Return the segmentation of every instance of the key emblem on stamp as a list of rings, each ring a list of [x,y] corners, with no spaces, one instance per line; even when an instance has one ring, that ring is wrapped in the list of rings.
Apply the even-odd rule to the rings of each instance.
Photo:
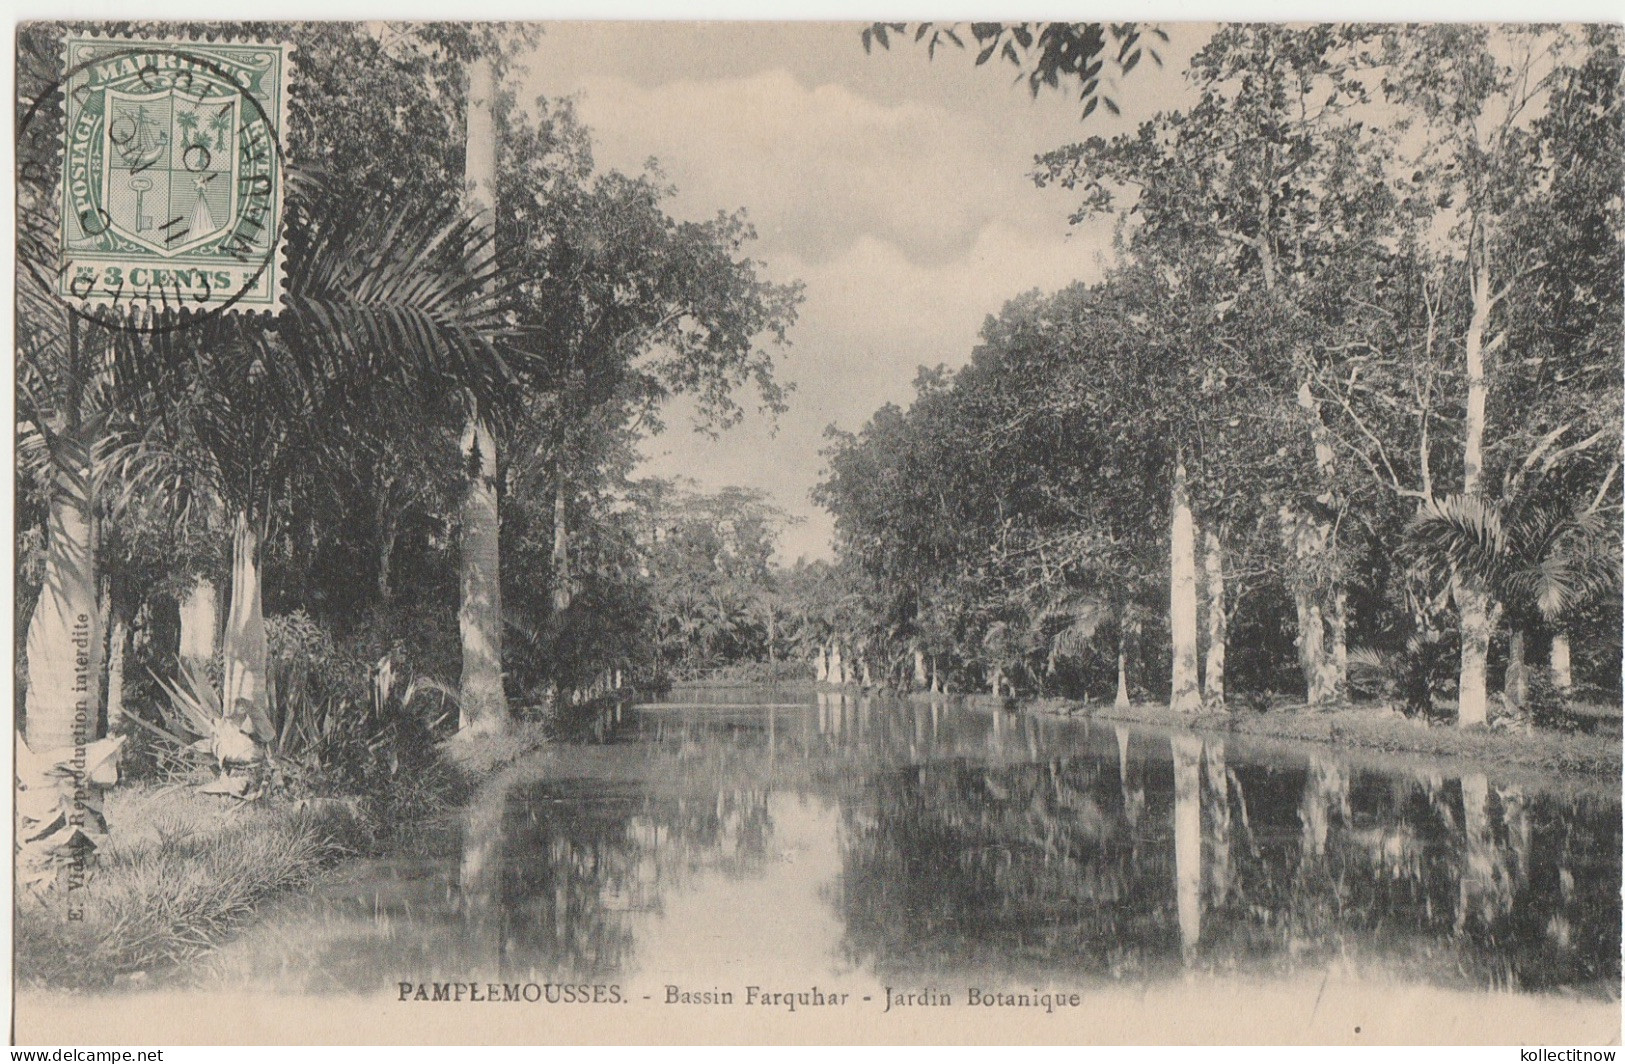
[[[68,37],[65,103],[59,294],[82,307],[107,311],[253,312],[278,310],[281,292],[282,171],[279,136],[288,80],[288,46],[251,43]]]

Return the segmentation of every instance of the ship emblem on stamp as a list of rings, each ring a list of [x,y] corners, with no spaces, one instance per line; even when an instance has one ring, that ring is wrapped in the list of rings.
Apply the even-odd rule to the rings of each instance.
[[[270,44],[71,37],[67,40],[68,73],[64,88],[65,107],[59,295],[86,309],[132,312],[138,318],[151,311],[276,311],[280,305],[283,174],[279,138],[288,78],[287,46]]]

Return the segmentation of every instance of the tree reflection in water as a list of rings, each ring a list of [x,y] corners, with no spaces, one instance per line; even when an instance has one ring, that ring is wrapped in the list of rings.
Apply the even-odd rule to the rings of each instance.
[[[731,971],[792,971],[834,981],[856,970],[889,984],[1030,981],[1083,987],[1093,980],[1161,978],[1196,972],[1267,975],[1346,964],[1358,973],[1457,986],[1555,989],[1608,998],[1619,995],[1620,808],[1617,801],[1514,789],[1481,774],[1461,778],[1364,770],[1327,752],[1293,755],[1237,737],[1177,735],[969,708],[953,700],[915,704],[824,693],[798,707],[705,705],[604,717],[605,744],[559,745],[504,783],[494,781],[435,852],[382,860],[297,905],[286,922],[222,951],[219,966],[319,992],[375,989],[383,977],[609,982],[664,964],[655,977],[684,976],[713,912],[729,943]]]
[[[1339,963],[1362,972],[1454,985],[1568,989],[1617,996],[1619,933],[1619,807],[1491,787],[1482,774],[1453,781],[1355,772],[1331,754],[1314,753],[1298,764],[1236,762],[1217,738],[1175,734],[1155,757],[1151,739],[1117,727],[1099,754],[1026,762],[951,759],[880,771],[847,789],[843,838],[848,949],[886,978],[917,978],[988,969],[1011,978],[1141,978],[1181,970],[1280,972]]]
[[[460,885],[469,934],[480,946],[479,969],[507,978],[601,981],[620,976],[634,952],[636,914],[659,913],[666,893],[700,870],[720,868],[736,874],[762,863],[772,831],[767,786],[709,787],[661,795],[585,781],[524,785],[479,803],[499,813],[474,813],[465,819]]]

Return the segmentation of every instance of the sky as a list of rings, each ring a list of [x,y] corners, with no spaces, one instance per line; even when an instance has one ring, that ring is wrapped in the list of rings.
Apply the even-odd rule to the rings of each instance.
[[[520,72],[519,100],[573,96],[593,136],[598,167],[637,173],[652,156],[678,191],[668,208],[680,219],[700,219],[743,207],[759,233],[751,252],[773,281],[802,281],[806,300],[778,362],[780,380],[793,386],[789,410],[775,420],[755,411],[715,440],[692,430],[692,408],[680,400],[667,410],[667,431],[647,441],[642,475],[691,477],[707,488],[737,485],[763,490],[797,521],[781,537],[780,561],[830,557],[834,521],[809,497],[821,474],[827,425],[856,432],[883,403],[908,404],[918,367],[967,363],[985,318],[1022,292],[1099,279],[1112,254],[1112,223],[1067,224],[1077,196],[1060,189],[1037,189],[1030,177],[1034,155],[1094,135],[1111,136],[1189,98],[1182,71],[1212,25],[1168,25],[1162,70],[1145,60],[1114,93],[1124,110],[1119,118],[1100,107],[1084,122],[1076,97],[1050,91],[1033,100],[1007,65],[974,66],[971,53],[950,49],[929,62],[924,47],[901,41],[865,56],[856,23],[576,23],[550,23]]]

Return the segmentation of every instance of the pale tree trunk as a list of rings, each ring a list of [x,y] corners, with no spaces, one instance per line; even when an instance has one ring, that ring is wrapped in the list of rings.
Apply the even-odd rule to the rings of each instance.
[[[1188,959],[1193,954],[1200,938],[1202,869],[1200,772],[1202,747],[1201,740],[1191,735],[1170,736],[1175,787],[1174,831],[1177,914],[1182,946]]]
[[[1296,648],[1300,670],[1305,682],[1306,702],[1311,705],[1318,705],[1322,698],[1316,682],[1320,672],[1319,663],[1324,654],[1324,630],[1318,606],[1310,589],[1305,586],[1301,576],[1294,581],[1293,595],[1297,624]]]
[[[1133,633],[1133,627],[1127,607],[1120,610],[1118,631],[1117,674],[1117,686],[1114,704],[1116,708],[1123,709],[1128,708],[1131,703],[1128,676],[1128,668],[1129,648]]]
[[[130,640],[130,628],[121,612],[116,607],[111,610],[108,641],[106,715],[108,735],[113,734],[124,714],[125,665],[127,648]]]
[[[826,647],[820,646],[815,649],[814,661],[815,677],[816,681],[820,683],[827,682],[829,678],[828,655]]]
[[[1325,596],[1317,586],[1317,559],[1328,551],[1330,528],[1287,505],[1277,511],[1283,543],[1296,568],[1292,582],[1297,624],[1297,648],[1300,670],[1304,678],[1307,704],[1317,706],[1336,700],[1341,689],[1340,676],[1346,676],[1346,644],[1329,652],[1326,643],[1328,623],[1334,628],[1334,645],[1343,623],[1336,607],[1341,591]],[[1327,601],[1333,604],[1331,618],[1327,616]],[[1338,660],[1342,661],[1343,673],[1339,672]]]
[[[1197,662],[1197,606],[1194,520],[1187,495],[1186,470],[1181,460],[1176,466],[1170,504],[1170,628],[1172,647],[1170,707],[1177,712],[1198,712],[1201,707]]]
[[[1316,605],[1309,590],[1300,585],[1293,588],[1293,595],[1297,625],[1296,647],[1300,672],[1304,678],[1307,704],[1314,705],[1318,702],[1315,679],[1318,673],[1318,660],[1323,651],[1323,630]]]
[[[502,674],[502,603],[500,581],[500,525],[496,444],[491,424],[472,405],[461,443],[462,464],[468,479],[461,508],[459,627],[463,653],[460,689],[460,729],[476,732],[500,732],[510,721]],[[471,210],[488,226],[494,225],[496,132],[494,123],[495,73],[491,61],[478,57],[469,65],[466,121],[465,173]]]
[[[554,527],[551,559],[554,585],[552,598],[554,610],[560,612],[568,608],[572,600],[569,558],[569,539],[567,521],[567,485],[561,469],[557,477],[554,504]]]
[[[1573,688],[1570,639],[1567,629],[1560,629],[1553,634],[1550,651],[1550,667],[1553,681],[1559,690],[1567,693]]]
[[[259,562],[260,538],[247,514],[239,512],[235,518],[232,541],[232,574],[229,603],[222,645],[224,669],[224,711],[227,716],[248,721],[244,728],[259,744],[268,743],[274,736],[269,714],[268,677],[269,651],[264,617]]]
[[[990,688],[991,694],[995,697],[1001,696],[1002,690],[1003,671],[1001,666],[995,664],[991,670],[990,679]]]
[[[471,475],[462,510],[461,560],[461,604],[459,622],[463,654],[460,693],[460,729],[478,732],[500,732],[508,726],[509,713],[503,684],[501,646],[502,603],[499,562],[499,523],[494,443],[489,429],[483,421],[472,421],[465,430],[462,450]]]
[[[915,686],[919,688],[925,688],[929,682],[927,673],[925,656],[922,648],[916,647],[913,652],[914,668],[913,678]]]
[[[829,677],[831,682],[837,685],[843,685],[847,682],[843,654],[839,642],[832,645],[829,669]]]
[[[1329,584],[1320,585],[1317,578],[1318,620],[1329,629],[1331,648],[1327,650],[1322,635],[1320,655],[1313,663],[1310,701],[1314,704],[1342,699],[1347,690],[1346,590],[1340,581],[1333,578]],[[1324,490],[1317,496],[1317,502],[1332,507],[1338,501],[1333,488],[1336,474],[1336,455],[1321,413],[1321,404],[1306,380],[1299,384],[1297,396],[1299,406],[1308,416],[1317,469]],[[1305,543],[1319,569],[1333,547],[1334,526],[1325,520],[1305,517],[1304,522],[1311,533]]]
[[[1331,642],[1330,663],[1334,697],[1341,699],[1347,697],[1348,659],[1347,622],[1347,590],[1340,584],[1333,589],[1328,602],[1328,629]]]
[[[28,687],[25,700],[25,742],[35,754],[87,745],[93,741],[99,715],[101,638],[95,559],[92,489],[88,445],[66,433],[61,436],[48,515],[43,577],[40,594],[28,624],[26,643]]]
[[[1458,727],[1484,726],[1487,722],[1487,659],[1492,627],[1488,597],[1482,590],[1459,588],[1456,596],[1460,610],[1461,640],[1462,644],[1459,683]]]
[[[864,687],[868,687],[872,686],[872,677],[870,663],[866,657],[861,663],[861,682]]]
[[[1511,708],[1522,709],[1528,704],[1528,670],[1526,658],[1526,637],[1523,628],[1514,624],[1509,639],[1509,646],[1504,685],[1504,699]]]
[[[1222,545],[1216,533],[1207,529],[1205,537],[1204,571],[1207,595],[1207,623],[1208,644],[1203,681],[1203,700],[1206,707],[1222,710],[1225,706],[1225,666],[1227,643],[1227,619]]]
[[[939,674],[937,661],[934,655],[931,660],[930,685],[932,693],[941,693],[943,689]]]
[[[1474,231],[1479,237],[1471,271],[1472,310],[1465,338],[1467,396],[1463,454],[1463,496],[1469,498],[1480,497],[1483,466],[1483,439],[1485,430],[1487,389],[1485,370],[1485,342],[1492,302],[1490,268],[1481,230],[1475,225]],[[1460,614],[1461,647],[1458,722],[1462,728],[1487,724],[1487,656],[1494,625],[1488,591],[1474,582],[1462,581],[1455,594]]]
[[[215,656],[220,630],[220,595],[217,585],[207,577],[199,576],[180,599],[178,605],[180,622],[179,659],[181,664],[200,676],[205,676]]]
[[[1329,523],[1284,505],[1280,510],[1281,526],[1289,557],[1296,557],[1299,567],[1294,594],[1298,628],[1299,665],[1305,679],[1307,704],[1320,705],[1344,697],[1347,681],[1347,652],[1343,616],[1344,593],[1340,584],[1325,588],[1318,573],[1322,561],[1331,549],[1333,529]],[[1323,490],[1317,500],[1328,506],[1335,504],[1336,454],[1322,415],[1321,404],[1306,377],[1298,382],[1295,400],[1308,417],[1317,470]],[[1254,245],[1260,257],[1265,289],[1273,295],[1277,294],[1277,268],[1266,210],[1259,219],[1263,228]],[[1326,650],[1326,625],[1333,626],[1331,653]]]

